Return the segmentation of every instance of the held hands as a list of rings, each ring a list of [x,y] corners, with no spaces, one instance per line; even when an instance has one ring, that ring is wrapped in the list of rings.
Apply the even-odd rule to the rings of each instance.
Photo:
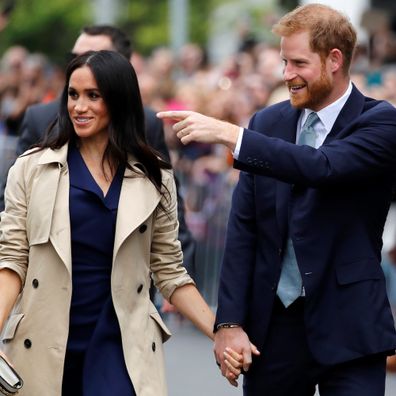
[[[172,127],[183,144],[187,144],[194,141],[196,142],[213,144],[216,143],[223,144],[228,147],[231,151],[234,151],[239,134],[240,129],[238,126],[206,116],[196,112],[190,111],[166,111],[157,113],[157,117],[163,119],[168,119],[177,121]]]
[[[252,362],[252,354],[259,356],[261,354],[254,345],[250,342],[248,337],[241,327],[235,328],[223,328],[218,330],[215,335],[215,341],[214,350],[215,358],[218,363],[222,373],[233,386],[238,386],[237,380],[242,371],[248,371],[249,368]]]

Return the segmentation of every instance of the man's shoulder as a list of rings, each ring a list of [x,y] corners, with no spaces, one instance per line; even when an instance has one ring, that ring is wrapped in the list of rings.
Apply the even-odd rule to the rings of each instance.
[[[36,118],[42,118],[42,117],[54,119],[56,116],[59,109],[60,102],[59,100],[55,100],[47,103],[42,103],[34,104],[28,107],[26,112],[27,116],[30,116]]]
[[[387,101],[383,100],[379,100],[365,96],[364,101],[364,105],[362,115],[363,118],[367,117],[374,118],[372,117],[385,120],[389,118],[393,124],[396,120],[396,107]]]

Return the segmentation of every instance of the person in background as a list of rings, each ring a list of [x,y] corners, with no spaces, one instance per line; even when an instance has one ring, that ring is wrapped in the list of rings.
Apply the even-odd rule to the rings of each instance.
[[[147,142],[144,130],[144,115],[136,74],[127,58],[113,51],[90,51],[73,59],[66,69],[66,83],[61,97],[56,133],[48,133],[39,146],[20,156],[10,170],[5,195],[5,210],[1,213],[0,232],[0,325],[3,354],[14,364],[25,382],[19,395],[64,396],[91,396],[124,395],[155,396],[166,395],[166,386],[162,344],[170,334],[149,297],[151,274],[157,287],[166,298],[207,336],[213,339],[214,316],[194,285],[182,264],[183,257],[178,236],[177,203],[174,179],[168,163],[160,158]]]
[[[250,339],[262,353],[253,357],[253,362],[244,377],[244,395],[299,396],[313,396],[317,385],[322,396],[383,396],[385,391],[386,359],[396,351],[396,333],[386,290],[384,274],[381,268],[382,232],[392,196],[396,161],[396,110],[390,103],[365,97],[350,81],[350,66],[356,42],[356,32],[347,17],[330,7],[319,4],[307,4],[287,13],[272,29],[280,37],[281,57],[283,61],[283,77],[291,99],[260,110],[251,119],[247,129],[190,111],[158,113],[158,117],[178,120],[172,127],[182,142],[220,143],[232,150],[236,167],[242,171],[233,195],[220,283],[215,330],[215,354],[224,375],[228,375],[223,353],[226,345],[244,355],[244,365],[251,363]]]

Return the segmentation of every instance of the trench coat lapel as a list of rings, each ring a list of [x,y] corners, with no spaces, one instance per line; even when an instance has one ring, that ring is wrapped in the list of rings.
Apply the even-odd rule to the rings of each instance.
[[[134,171],[127,169],[125,171],[125,176],[123,180],[120,195],[117,216],[113,258],[116,258],[118,251],[123,243],[133,231],[148,219],[155,209],[160,201],[161,197],[155,187],[144,175],[140,169],[133,164]]]
[[[35,211],[38,211],[33,215],[37,216],[35,224],[39,224],[38,229],[33,238],[36,243],[44,243],[49,240],[54,247],[63,262],[71,274],[71,238],[69,208],[69,177],[67,161],[68,144],[57,150],[45,150],[39,161],[39,165],[46,165],[41,173],[39,178],[35,184],[32,194],[32,204]],[[41,201],[34,202],[34,198]]]

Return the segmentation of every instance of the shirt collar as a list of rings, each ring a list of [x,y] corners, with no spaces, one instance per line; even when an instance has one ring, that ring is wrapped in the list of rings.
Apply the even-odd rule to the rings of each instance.
[[[327,132],[330,132],[338,116],[349,97],[352,91],[352,84],[350,80],[348,87],[342,96],[334,102],[317,112],[316,112],[320,120],[324,126]],[[314,110],[308,109],[304,109],[300,125],[304,125],[305,122],[308,116]]]

